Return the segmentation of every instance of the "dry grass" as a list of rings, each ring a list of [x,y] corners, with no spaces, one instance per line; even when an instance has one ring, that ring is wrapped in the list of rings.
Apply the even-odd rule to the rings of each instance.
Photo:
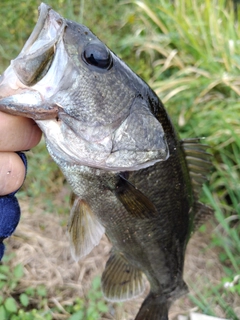
[[[69,315],[65,310],[65,306],[72,305],[77,296],[84,298],[90,287],[92,279],[96,276],[102,274],[111,246],[105,236],[102,240],[99,246],[94,249],[86,258],[78,263],[74,262],[70,254],[69,245],[66,233],[66,226],[67,218],[52,213],[44,212],[43,206],[39,203],[34,203],[35,209],[29,210],[29,200],[21,201],[22,215],[22,219],[14,235],[7,242],[7,250],[9,254],[12,250],[16,255],[12,262],[14,264],[22,263],[24,267],[24,276],[17,288],[17,293],[23,292],[29,287],[34,287],[42,283],[47,288],[48,296],[48,304],[45,308],[57,306],[60,312],[54,314],[54,319],[68,319]],[[189,286],[191,294],[195,296],[202,294],[210,288],[219,284],[223,275],[222,268],[218,259],[218,253],[208,248],[211,232],[213,227],[208,226],[208,232],[202,233],[196,233],[191,240],[188,247],[185,263],[185,279]],[[110,305],[111,314],[105,315],[103,319],[128,320],[133,319],[138,310],[143,299],[143,295],[137,299],[125,303],[120,306],[115,304]],[[170,312],[170,320],[172,320],[179,314],[184,314],[197,309],[187,295],[174,304]],[[239,307],[240,303],[240,299],[234,298],[236,301],[231,301],[232,297],[229,295],[229,302],[236,313],[240,313]],[[222,309],[209,298],[209,304],[213,304],[216,315],[223,318],[225,315]]]

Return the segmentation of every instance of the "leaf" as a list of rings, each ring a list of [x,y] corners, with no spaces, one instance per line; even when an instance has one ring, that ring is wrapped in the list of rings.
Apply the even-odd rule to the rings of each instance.
[[[5,307],[7,311],[9,311],[11,313],[16,313],[17,311],[17,307],[15,299],[11,297],[7,298],[4,304]]]
[[[29,305],[29,300],[28,296],[24,293],[22,293],[19,298],[20,298],[20,301],[23,306],[26,307]]]
[[[23,268],[24,267],[20,264],[18,264],[14,269],[14,275],[17,279],[21,279],[22,278],[24,273]]]
[[[100,319],[100,316],[98,312],[95,308],[96,307],[92,307],[88,309],[87,310],[87,320],[89,320],[96,319],[96,320]]]
[[[46,297],[47,293],[46,292],[46,288],[43,286],[41,286],[37,288],[37,294],[42,297]]]
[[[0,308],[0,319],[6,319],[6,312],[4,306],[1,305]]]
[[[14,281],[14,279],[12,280],[10,279],[9,287],[12,291],[16,288],[17,284],[17,281]]]
[[[0,268],[0,273],[6,274],[10,273],[10,268],[9,267],[5,265],[1,265]]]
[[[92,289],[95,290],[99,289],[101,285],[101,278],[99,277],[95,277],[93,280],[92,285]]]
[[[99,301],[97,304],[98,311],[104,313],[106,313],[108,311],[108,307],[107,306],[103,301]]]
[[[1,281],[0,282],[0,290],[4,287],[6,283]]]
[[[7,276],[3,274],[0,273],[0,280],[6,280],[7,278]]]
[[[35,292],[35,288],[29,287],[27,288],[26,288],[25,292],[27,295],[32,297],[33,295],[34,297]]]
[[[81,310],[71,316],[68,320],[80,320],[84,319],[84,312]]]

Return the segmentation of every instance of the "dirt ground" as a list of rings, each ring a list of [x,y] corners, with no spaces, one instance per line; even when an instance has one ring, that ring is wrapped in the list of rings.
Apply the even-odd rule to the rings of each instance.
[[[15,233],[10,239],[6,241],[8,254],[13,251],[16,255],[12,263],[14,264],[21,263],[24,265],[24,275],[17,289],[20,292],[24,292],[25,288],[43,283],[46,287],[52,304],[64,310],[64,306],[72,304],[76,297],[84,297],[89,288],[94,277],[102,274],[111,246],[105,236],[99,245],[84,259],[77,263],[72,259],[66,232],[67,217],[60,215],[47,212],[41,203],[30,203],[27,199],[20,202],[22,210],[22,216],[21,221]],[[209,245],[211,232],[214,232],[214,227],[210,223],[205,233],[196,232],[189,243],[186,254],[184,278],[188,285],[191,295],[197,297],[213,286],[221,284],[222,272],[222,268],[219,262],[217,252],[210,249]],[[120,307],[115,304],[110,305],[111,312],[103,319],[128,320],[133,320],[148,290],[146,290],[145,294],[136,299],[123,303]],[[176,319],[177,315],[182,314],[187,314],[191,311],[199,311],[197,307],[190,301],[189,294],[175,302],[170,311],[170,320]],[[215,312],[216,316],[224,318],[225,314],[221,307],[210,296],[208,300]],[[240,318],[240,297],[230,296],[229,302]],[[54,315],[55,319],[68,319],[68,315],[63,313]]]

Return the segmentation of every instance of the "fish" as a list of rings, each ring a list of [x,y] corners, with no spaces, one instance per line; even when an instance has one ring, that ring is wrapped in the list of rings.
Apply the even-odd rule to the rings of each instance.
[[[144,292],[148,280],[150,289],[134,320],[167,320],[170,307],[174,301],[189,291],[183,277],[184,259],[187,244],[192,234],[206,218],[212,214],[212,209],[199,201],[199,195],[211,169],[211,158],[207,146],[198,138],[181,140],[163,104],[151,88],[85,26],[64,18],[43,2],[39,8],[39,17],[35,27],[20,53],[11,63],[0,78],[0,110],[7,113],[32,118],[43,132],[49,154],[61,169],[72,189],[71,208],[68,225],[68,232],[72,255],[77,261],[91,252],[105,234],[113,246],[101,278],[102,290],[105,298],[110,301],[124,301],[135,298]]]

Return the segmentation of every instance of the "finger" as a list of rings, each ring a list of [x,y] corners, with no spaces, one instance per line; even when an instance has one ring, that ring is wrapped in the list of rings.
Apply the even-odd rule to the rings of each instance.
[[[40,141],[41,137],[41,132],[36,123],[32,119],[21,117],[14,116],[10,115],[0,112],[0,151],[22,151],[27,150],[35,146]]]
[[[0,152],[0,196],[6,195],[19,189],[23,183],[25,176],[25,167],[22,160],[21,159],[16,153],[12,152]]]

